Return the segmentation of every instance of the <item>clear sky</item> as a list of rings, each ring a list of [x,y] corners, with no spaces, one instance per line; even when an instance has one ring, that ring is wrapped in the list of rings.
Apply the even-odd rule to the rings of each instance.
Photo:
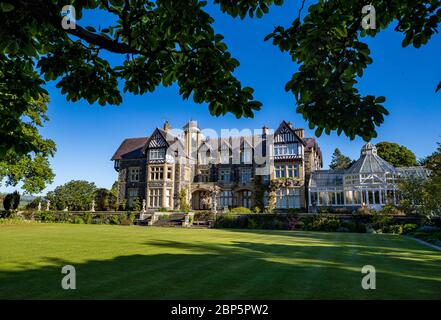
[[[299,1],[286,1],[284,7],[272,7],[269,14],[260,19],[235,19],[221,13],[217,6],[210,5],[209,11],[215,19],[215,31],[224,35],[231,54],[241,62],[235,74],[244,86],[252,86],[255,90],[255,97],[263,103],[263,109],[252,119],[237,119],[231,115],[218,118],[210,116],[207,106],[180,99],[177,86],[159,88],[153,93],[140,96],[125,94],[121,106],[108,106],[90,105],[86,102],[69,103],[52,82],[48,85],[51,101],[48,114],[50,119],[42,131],[43,135],[55,140],[58,151],[51,161],[56,177],[54,182],[45,192],[72,179],[82,179],[95,182],[97,186],[110,188],[117,176],[110,158],[124,138],[147,136],[157,127],[161,127],[166,119],[175,127],[182,127],[187,120],[196,119],[201,128],[212,128],[218,130],[225,128],[260,128],[265,124],[275,129],[282,120],[292,121],[295,127],[305,127],[306,136],[313,136],[302,116],[295,113],[295,100],[293,95],[284,91],[285,84],[297,68],[287,53],[282,53],[269,42],[264,42],[263,38],[277,25],[288,26],[297,14]],[[378,131],[380,137],[372,142],[385,141],[400,143],[411,149],[420,158],[434,151],[437,141],[441,141],[441,93],[435,94],[435,87],[441,79],[441,35],[434,36],[429,44],[419,49],[401,47],[403,35],[395,32],[391,28],[368,40],[374,63],[368,67],[358,86],[362,94],[384,95],[387,99],[385,105],[390,114]],[[346,136],[323,135],[318,140],[323,151],[325,168],[329,165],[333,150],[338,147],[345,155],[357,159],[363,142],[360,138],[351,142]],[[79,24],[107,26],[106,15],[86,14]],[[3,186],[0,191],[14,190]]]

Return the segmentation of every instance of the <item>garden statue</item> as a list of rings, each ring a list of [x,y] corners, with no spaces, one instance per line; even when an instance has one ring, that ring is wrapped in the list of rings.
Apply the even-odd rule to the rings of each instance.
[[[143,199],[142,204],[142,213],[146,213],[146,201],[147,200]]]
[[[38,206],[38,211],[41,211],[42,207],[41,201],[39,201]]]
[[[92,200],[91,211],[91,212],[95,212],[95,200]]]
[[[209,194],[205,192],[204,192],[201,199],[201,204],[203,207],[204,208],[209,208],[211,205],[211,198]]]
[[[46,211],[49,211],[50,209],[50,205],[51,201],[49,200],[48,199],[46,207]]]
[[[212,197],[212,210],[215,215],[217,212],[217,197],[220,190],[221,189],[217,186],[215,186],[210,189],[210,190]]]

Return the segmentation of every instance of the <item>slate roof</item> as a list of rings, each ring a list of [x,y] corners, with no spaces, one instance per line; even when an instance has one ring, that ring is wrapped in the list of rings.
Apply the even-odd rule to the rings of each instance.
[[[311,137],[304,137],[303,140],[304,140],[306,144],[306,148],[309,149],[315,148],[320,156],[322,156],[322,152],[315,138]]]
[[[112,157],[111,160],[120,160],[123,158],[138,158],[143,156],[142,150],[146,143],[148,139],[148,137],[141,137],[139,138],[129,138],[124,140],[119,147],[115,153]]]

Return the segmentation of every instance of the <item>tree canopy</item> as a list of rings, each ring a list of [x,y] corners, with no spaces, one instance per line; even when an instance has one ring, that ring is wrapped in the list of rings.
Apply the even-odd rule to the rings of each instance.
[[[441,143],[438,143],[437,149],[430,155],[419,161],[419,164],[424,166],[431,171],[428,179],[424,179],[416,177],[409,177],[400,179],[399,183],[402,199],[400,203],[409,213],[417,214],[421,214],[429,218],[433,216],[441,216]]]
[[[376,144],[378,155],[385,160],[391,164],[395,167],[416,166],[417,162],[415,154],[410,150],[404,146],[400,145],[396,143],[388,142],[380,142]]]
[[[51,207],[54,207],[58,210],[62,210],[66,208],[66,207],[70,210],[74,211],[91,210],[92,201],[94,200],[95,196],[96,187],[94,183],[89,182],[80,180],[72,180],[61,186],[58,186],[54,191],[48,192],[47,199],[51,201]]]
[[[353,162],[350,158],[342,154],[340,150],[336,148],[332,156],[332,158],[331,162],[329,166],[331,170],[346,169],[350,167]]]
[[[49,157],[53,156],[56,149],[54,141],[42,137],[38,131],[48,119],[46,113],[49,99],[45,91],[40,87],[42,83],[37,74],[32,68],[32,60],[15,57],[7,57],[0,54],[0,162],[0,186],[3,182],[11,187],[23,182],[22,188],[29,193],[37,193],[43,190],[46,184],[53,181],[54,175],[49,165]]]
[[[56,81],[56,85],[69,101],[85,100],[91,103],[119,105],[122,101],[121,91],[136,94],[152,93],[159,86],[178,85],[181,96],[185,99],[191,98],[197,103],[206,103],[211,114],[217,116],[233,113],[237,117],[252,117],[262,104],[253,97],[254,90],[242,84],[232,73],[240,64],[229,52],[221,34],[216,33],[213,27],[214,20],[205,9],[207,1],[191,0],[73,0],[69,2],[75,10],[76,27],[63,29],[61,11],[67,2],[56,0],[37,1],[19,0],[2,0],[0,7],[0,124],[0,161],[8,157],[27,155],[42,162],[55,151],[55,146],[39,137],[35,119],[26,125],[23,118],[47,93],[43,86],[49,81]],[[392,23],[396,22],[395,30],[404,34],[403,47],[411,45],[417,48],[427,43],[436,32],[441,16],[441,1],[433,0],[418,1],[410,0],[375,0],[370,2],[379,13],[376,18],[376,29],[364,30],[361,25],[364,3],[356,0],[318,0],[309,6],[306,15],[302,17],[305,1],[300,1],[301,9],[289,27],[278,26],[267,36],[281,51],[288,52],[299,66],[286,86],[286,90],[294,94],[297,104],[297,112],[301,114],[318,136],[333,131],[345,134],[353,140],[357,135],[367,140],[377,136],[376,127],[382,124],[388,112],[384,106],[385,97],[361,94],[355,86],[372,60],[369,48],[362,38],[368,36],[373,37]],[[212,0],[225,13],[234,17],[262,17],[272,5],[282,5],[284,0]],[[81,24],[81,18],[84,10],[102,11],[109,15],[109,26],[86,26]],[[121,63],[113,65],[108,62],[109,54],[121,56]],[[32,188],[51,179],[46,169],[46,174],[40,182],[32,184]],[[46,110],[40,109],[40,119]],[[10,176],[14,182],[16,174]]]
[[[438,176],[441,180],[441,143],[438,143],[438,145],[437,150],[430,155],[424,158],[419,161],[419,164],[426,167],[427,169],[431,170],[432,174]]]
[[[116,210],[117,208],[117,199],[115,195],[114,195],[112,191],[105,188],[100,188],[95,191],[95,203],[96,205],[95,210],[99,211]]]

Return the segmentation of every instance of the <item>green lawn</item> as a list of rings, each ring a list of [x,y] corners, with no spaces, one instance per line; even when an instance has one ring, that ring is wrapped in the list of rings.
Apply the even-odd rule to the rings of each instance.
[[[99,225],[38,224],[34,225],[0,225],[0,299],[25,298],[55,298],[60,299],[71,298],[198,299],[382,299],[441,298],[441,252],[433,250],[412,240],[400,236],[386,235],[276,231],[260,231],[134,227]],[[77,290],[66,291],[61,289],[61,267],[67,264],[75,265],[77,275]],[[361,288],[361,268],[365,265],[374,265],[377,271],[377,289],[366,291]]]

